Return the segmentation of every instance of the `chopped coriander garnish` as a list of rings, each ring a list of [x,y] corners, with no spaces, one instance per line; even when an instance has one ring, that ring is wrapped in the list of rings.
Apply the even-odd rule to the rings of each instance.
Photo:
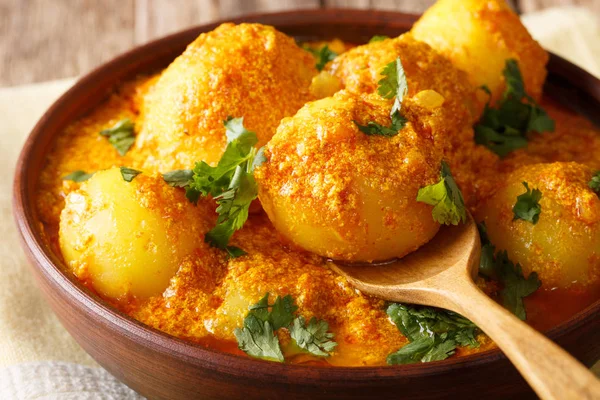
[[[118,122],[112,127],[108,129],[102,130],[99,134],[108,138],[109,141],[122,157],[124,156],[133,144],[135,140],[134,131],[134,123],[130,119],[126,118]]]
[[[451,225],[458,225],[459,222],[466,222],[467,218],[466,208],[462,194],[452,175],[448,164],[443,160],[441,164],[440,180],[438,183],[426,186],[418,190],[417,201],[419,201],[434,206],[432,213],[433,219],[441,224]]]
[[[316,356],[327,357],[329,356],[331,351],[338,345],[333,339],[335,334],[328,332],[329,328],[328,323],[322,320],[317,320],[314,316],[306,323],[305,319],[301,316],[299,316],[293,320],[293,324],[290,328],[290,333],[292,338],[300,348]]]
[[[541,205],[538,203],[542,196],[541,190],[536,189],[530,190],[529,186],[527,182],[522,182],[527,191],[517,197],[517,200],[512,210],[513,210],[514,216],[513,221],[519,219],[528,221],[535,225],[538,221],[541,213]]]
[[[237,258],[247,254],[244,250],[238,247],[234,246],[226,246],[224,250],[225,250],[230,258]]]
[[[142,171],[141,171],[126,167],[120,167],[120,171],[123,178],[126,182],[130,182],[138,175],[142,173]]]
[[[280,346],[278,337],[274,333],[271,324],[267,321],[262,321],[253,314],[249,314],[244,320],[244,324],[243,328],[236,328],[234,334],[237,340],[240,349],[250,356],[267,360],[279,362],[283,362],[284,358]]]
[[[280,347],[279,340],[274,332],[285,327],[289,332],[298,349],[320,357],[327,357],[337,344],[333,341],[334,335],[328,331],[329,327],[326,322],[313,317],[307,324],[303,316],[294,316],[298,308],[290,294],[283,297],[278,296],[272,305],[268,304],[269,292],[257,303],[249,307],[249,312],[244,321],[244,326],[234,331],[240,349],[250,356],[275,361],[284,362]]]
[[[368,43],[372,43],[387,40],[385,39],[389,39],[389,37],[384,35],[374,35],[369,41]]]
[[[386,362],[392,365],[443,360],[455,353],[456,346],[480,347],[476,337],[479,330],[475,324],[458,314],[448,311],[426,307],[418,308],[395,303],[391,303],[387,309],[387,314],[403,335],[409,339],[410,343],[401,348],[396,352],[389,355]]]
[[[595,172],[595,173],[591,179],[588,184],[590,188],[598,194],[600,195],[600,170]]]
[[[175,187],[185,187],[189,185],[192,180],[193,176],[193,170],[185,169],[187,170],[176,170],[172,171],[162,174],[163,178],[170,186]]]
[[[307,45],[301,46],[307,51],[311,53],[316,59],[316,67],[318,71],[322,71],[326,64],[336,58],[339,55],[333,51],[326,45],[317,50]]]
[[[248,218],[248,212],[251,202],[257,198],[258,190],[253,174],[254,169],[266,160],[261,149],[257,150],[254,146],[258,143],[257,135],[243,126],[243,118],[236,118],[228,117],[224,122],[228,144],[216,167],[212,167],[203,161],[197,162],[193,170],[177,170],[163,174],[163,179],[172,186],[185,188],[187,197],[191,202],[196,203],[200,196],[212,196],[218,204],[217,210],[218,216],[217,225],[205,235],[205,241],[214,247],[226,250],[229,256],[233,258],[246,254],[243,250],[233,246],[228,246],[229,241],[234,232],[242,227]]]
[[[80,170],[78,170],[62,177],[63,180],[68,180],[76,182],[82,182],[87,180],[91,178],[95,173],[96,172],[89,173],[85,173],[87,172]]]
[[[378,81],[378,94],[382,97],[388,99],[395,98],[393,106],[390,115],[393,116],[396,112],[401,110],[402,101],[404,97],[408,92],[408,85],[405,73],[399,56],[396,59],[385,66],[381,73],[384,77]]]
[[[354,121],[360,131],[368,135],[377,135],[390,137],[398,134],[400,130],[404,127],[407,121],[400,113],[401,112],[397,112],[391,116],[392,124],[388,127],[381,125],[371,121],[366,124],[368,125],[361,125]]]
[[[400,130],[404,127],[407,121],[405,117],[401,114],[401,108],[403,97],[408,93],[408,85],[405,73],[399,56],[396,59],[385,66],[381,73],[384,77],[378,81],[378,94],[384,98],[389,99],[395,98],[390,114],[392,124],[388,127],[372,122],[368,122],[367,125],[361,125],[354,121],[360,131],[368,135],[394,136],[398,134]]]
[[[482,244],[479,273],[485,277],[497,279],[503,286],[500,294],[503,305],[506,308],[522,320],[526,320],[526,313],[523,298],[532,294],[542,285],[536,272],[531,272],[527,278],[524,277],[520,263],[515,264],[509,259],[506,251],[496,253],[496,249],[489,240],[486,227],[483,223],[478,225],[480,235]]]
[[[517,61],[513,59],[508,59],[503,73],[506,81],[506,88],[502,99],[494,108],[490,107],[490,103],[486,104],[483,114],[479,122],[475,127],[475,139],[476,143],[484,145],[501,157],[503,157],[512,151],[527,146],[527,133],[533,131],[540,133],[547,131],[554,131],[555,123],[535,100],[525,93],[523,79]],[[482,85],[481,89],[491,94],[488,87]]]

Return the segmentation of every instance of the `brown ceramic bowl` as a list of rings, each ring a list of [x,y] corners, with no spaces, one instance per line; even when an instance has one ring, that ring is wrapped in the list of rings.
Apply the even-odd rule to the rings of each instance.
[[[14,186],[14,215],[35,276],[47,300],[67,330],[94,359],[120,380],[147,397],[154,398],[371,398],[378,396],[400,398],[529,398],[535,395],[500,351],[495,350],[475,355],[424,364],[388,367],[368,367],[350,368],[289,365],[255,360],[208,349],[173,337],[144,325],[112,308],[86,289],[72,276],[66,273],[60,260],[43,242],[40,222],[34,204],[35,187],[47,152],[56,136],[73,120],[87,113],[102,101],[115,85],[138,74],[150,72],[166,66],[200,33],[215,29],[217,23],[194,28],[166,37],[130,51],[86,75],[48,110],[30,134],[19,159]],[[299,39],[339,38],[356,43],[364,42],[376,34],[395,36],[409,29],[418,16],[389,12],[347,10],[313,10],[251,16],[233,21],[253,21],[271,25]],[[600,106],[600,81],[559,57],[551,56],[547,92],[597,119]],[[588,366],[600,358],[600,300],[566,322],[548,331],[547,335]]]

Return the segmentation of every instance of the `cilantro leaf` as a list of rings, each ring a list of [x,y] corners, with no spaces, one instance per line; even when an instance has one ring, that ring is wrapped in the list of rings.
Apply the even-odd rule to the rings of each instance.
[[[292,338],[300,348],[305,350],[311,354],[318,356],[325,357],[329,356],[331,351],[338,345],[333,339],[335,334],[328,332],[329,327],[328,323],[322,320],[318,320],[314,317],[311,318],[307,325],[305,319],[301,316],[294,319],[293,324],[290,328],[290,333]]]
[[[378,82],[378,94],[382,97],[388,99],[395,98],[393,106],[390,114],[392,117],[398,112],[400,112],[403,98],[408,92],[408,85],[405,73],[399,56],[396,59],[385,66],[381,73],[384,77]]]
[[[258,197],[258,189],[253,174],[254,169],[266,160],[262,150],[254,147],[258,142],[256,134],[246,129],[243,124],[243,118],[228,117],[224,122],[228,142],[225,150],[217,165],[213,167],[203,161],[197,162],[193,170],[177,170],[163,174],[163,178],[170,186],[185,188],[187,198],[195,204],[201,196],[212,196],[218,205],[216,210],[218,214],[217,225],[205,235],[205,241],[212,246],[225,250],[233,258],[246,254],[243,250],[233,246],[228,246],[229,241],[234,232],[242,227],[248,218],[248,213],[251,202]]]
[[[452,175],[448,164],[442,160],[441,169],[441,177],[438,183],[426,186],[418,190],[417,201],[419,201],[434,206],[432,213],[433,219],[441,224],[451,225],[458,225],[459,221],[465,223],[467,219],[467,215],[463,197],[461,192]]]
[[[272,306],[268,304],[269,295],[268,291],[264,297],[260,299],[258,303],[249,307],[250,313],[254,315],[261,320],[270,322],[274,330],[284,327],[288,327],[293,321],[295,312],[298,308],[290,294],[283,297],[278,296]]]
[[[515,315],[522,320],[526,320],[526,312],[523,301],[523,298],[532,294],[542,285],[536,272],[531,272],[527,278],[524,278],[523,272],[520,264],[513,264],[509,258],[506,251],[501,251],[496,256],[496,263],[501,281],[504,287],[500,293],[504,306]]]
[[[225,250],[230,258],[237,258],[248,254],[242,249],[235,246],[226,246],[224,250]]]
[[[474,129],[476,143],[486,146],[502,158],[512,151],[527,146],[527,133],[532,131],[540,133],[554,130],[555,126],[554,122],[535,100],[526,94],[522,77],[517,61],[513,59],[508,59],[503,72],[506,83],[506,88],[502,99],[495,108],[490,107],[489,101],[485,107],[482,117]],[[481,86],[483,90],[491,96],[491,92],[487,86]]]
[[[385,39],[389,39],[389,37],[385,35],[374,35],[369,41],[368,43],[372,43],[387,40]]]
[[[316,59],[316,67],[318,71],[322,71],[328,62],[336,58],[338,54],[330,49],[327,44],[319,49],[315,49],[307,45],[302,45],[303,49],[311,53]]]
[[[278,296],[273,304],[270,316],[270,319],[273,325],[274,329],[278,329],[282,327],[287,327],[293,322],[294,314],[298,308],[293,299],[290,295],[287,295],[282,298]]]
[[[407,120],[401,113],[402,100],[408,91],[408,85],[405,73],[399,56],[396,59],[385,66],[381,73],[384,77],[378,81],[378,94],[384,98],[389,99],[395,98],[390,114],[391,122],[390,128],[373,122],[368,122],[367,125],[361,125],[354,121],[360,131],[368,135],[377,135],[390,137],[398,134],[401,129],[406,125]]]
[[[542,285],[536,272],[531,273],[525,278],[520,264],[515,264],[510,260],[506,251],[496,253],[496,249],[490,241],[487,235],[487,229],[484,223],[478,225],[482,246],[482,251],[480,261],[480,274],[489,279],[496,279],[504,286],[500,293],[502,305],[522,320],[526,320],[526,312],[523,301],[523,298],[532,294]]]
[[[187,187],[191,182],[193,178],[193,170],[185,169],[183,170],[176,170],[172,171],[162,174],[162,176],[166,183],[173,187]]]
[[[479,347],[476,337],[479,330],[471,321],[453,312],[427,307],[416,308],[392,302],[387,309],[387,314],[403,335],[407,337],[410,343],[401,348],[396,352],[389,355],[387,359],[387,364],[405,364],[417,362],[427,362],[445,359],[454,353],[457,346]]]
[[[303,317],[294,315],[298,308],[290,294],[283,297],[278,296],[273,304],[269,305],[269,294],[268,292],[255,304],[250,306],[248,315],[245,319],[243,328],[237,328],[234,333],[238,342],[239,348],[251,356],[283,362],[278,338],[273,332],[283,328],[289,329],[291,337],[295,342],[298,348],[315,356],[326,357],[334,349],[337,344],[333,339],[335,334],[328,332],[329,327],[327,323],[314,317],[307,323]]]
[[[600,195],[600,170],[595,172],[588,184],[590,188],[598,194]]]
[[[392,123],[390,127],[383,126],[374,122],[368,122],[367,125],[361,125],[354,121],[353,121],[356,125],[360,131],[368,135],[377,135],[390,137],[398,134],[400,130],[404,127],[407,121],[399,112],[399,111],[392,115]]]
[[[76,182],[82,182],[87,180],[91,178],[95,173],[96,172],[89,173],[85,173],[87,172],[80,170],[78,170],[62,177],[62,180],[68,180]]]
[[[538,221],[541,213],[541,205],[538,203],[542,196],[541,190],[536,189],[530,190],[527,182],[522,182],[526,189],[526,192],[518,196],[517,195],[517,200],[512,210],[513,210],[514,216],[513,221],[520,219],[530,222],[535,225]]]
[[[130,119],[126,118],[116,123],[113,127],[102,130],[99,134],[108,138],[109,141],[121,156],[124,156],[131,147],[135,141],[134,130],[134,123]]]
[[[268,321],[263,321],[250,313],[244,320],[244,324],[243,328],[235,328],[234,334],[238,342],[238,347],[247,354],[253,357],[279,362],[283,362],[284,358],[280,346],[278,337],[274,333],[272,326]]]
[[[141,171],[126,167],[120,167],[120,171],[123,178],[126,182],[130,182],[138,175],[142,173],[142,171]]]

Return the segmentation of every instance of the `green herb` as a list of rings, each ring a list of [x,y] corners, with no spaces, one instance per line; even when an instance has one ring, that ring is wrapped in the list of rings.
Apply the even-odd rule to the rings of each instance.
[[[381,73],[384,77],[378,81],[378,94],[382,97],[388,99],[395,98],[393,106],[390,115],[392,116],[401,110],[402,101],[404,97],[408,92],[408,85],[406,76],[399,56],[396,59],[385,66]]]
[[[397,135],[399,132],[405,125],[407,121],[400,113],[401,112],[397,112],[392,115],[392,123],[390,127],[383,126],[374,122],[368,122],[367,125],[361,125],[354,121],[360,131],[368,135],[374,135],[385,136],[389,137]]]
[[[334,335],[333,333],[328,333],[329,327],[328,323],[322,320],[318,320],[314,317],[311,318],[307,325],[302,315],[294,319],[293,324],[290,328],[290,333],[292,338],[300,348],[305,350],[311,354],[318,356],[325,357],[329,356],[331,351],[337,346],[337,342],[333,341]]]
[[[90,173],[86,173],[86,172],[81,170],[77,170],[67,175],[62,177],[63,180],[68,180],[76,182],[82,182],[87,180],[91,178],[95,173],[95,172]]]
[[[600,195],[600,170],[595,172],[595,173],[591,179],[588,184],[590,188],[598,194]]]
[[[295,312],[298,308],[295,304],[293,298],[289,295],[282,297],[277,297],[272,306],[268,304],[269,293],[266,293],[264,297],[256,304],[249,307],[250,313],[264,321],[267,321],[272,324],[274,331],[280,328],[289,326],[293,321]]]
[[[526,279],[523,274],[521,264],[515,264],[509,259],[506,251],[496,253],[496,249],[489,240],[485,224],[478,224],[482,245],[482,251],[480,261],[480,274],[491,279],[496,279],[504,286],[500,293],[503,306],[522,320],[526,320],[527,316],[523,300],[523,298],[532,294],[542,285],[536,272],[531,272]]]
[[[283,362],[284,358],[280,348],[278,337],[274,333],[271,324],[267,321],[263,321],[250,313],[244,320],[244,325],[242,329],[236,327],[234,334],[237,340],[240,349],[250,356],[267,360],[279,362]]]
[[[479,122],[475,127],[475,139],[476,143],[484,145],[501,157],[503,157],[512,151],[526,146],[528,142],[526,136],[528,132],[534,131],[540,133],[554,130],[554,122],[535,100],[526,94],[520,70],[517,61],[513,59],[508,59],[503,73],[506,81],[506,88],[502,99],[495,108],[490,107],[490,103],[486,104],[483,114]],[[487,86],[481,86],[482,90],[491,95],[491,92]]]
[[[228,117],[224,122],[228,144],[217,166],[213,167],[202,161],[195,164],[194,170],[177,170],[163,174],[163,179],[172,186],[185,188],[187,199],[196,204],[200,196],[212,196],[218,205],[217,209],[218,217],[216,226],[205,235],[205,239],[211,246],[226,250],[229,256],[233,258],[247,254],[241,249],[228,245],[230,239],[234,232],[242,227],[247,220],[249,207],[252,201],[257,198],[257,186],[253,174],[254,169],[265,161],[262,148],[258,150],[254,147],[258,142],[257,135],[243,126],[243,118],[236,118]]]
[[[433,219],[441,224],[451,225],[458,225],[459,222],[466,222],[467,218],[467,213],[462,194],[452,175],[448,164],[442,160],[441,166],[440,181],[435,184],[429,185],[419,189],[416,200],[434,206],[432,213]]]
[[[368,43],[372,43],[387,40],[385,39],[389,39],[389,37],[384,35],[374,35],[369,41]]]
[[[368,122],[367,125],[361,125],[354,121],[360,131],[368,135],[393,136],[397,135],[401,129],[403,129],[407,121],[401,113],[402,100],[408,91],[408,85],[405,73],[399,56],[396,59],[385,66],[381,73],[384,77],[378,81],[378,94],[384,98],[389,99],[395,98],[390,114],[391,124],[389,127],[383,126],[374,122]]]
[[[237,258],[244,255],[247,255],[247,252],[246,252],[242,249],[235,246],[226,246],[225,250],[230,258]]]
[[[193,170],[187,169],[183,170],[176,170],[162,174],[163,178],[170,186],[175,187],[185,187],[189,186],[190,182],[192,181],[193,175]]]
[[[109,141],[122,157],[124,156],[133,144],[135,140],[134,131],[134,123],[130,119],[126,118],[118,122],[111,128],[102,130],[99,134],[108,138]]]
[[[460,346],[479,347],[476,337],[479,330],[471,321],[453,312],[426,307],[418,308],[395,303],[393,303],[387,307],[387,314],[410,343],[388,356],[387,363],[392,365],[443,360],[454,354],[456,347]]]
[[[338,54],[330,49],[329,49],[328,45],[325,45],[319,49],[315,49],[307,45],[301,46],[307,51],[311,53],[316,59],[316,67],[318,71],[322,71],[326,64],[336,58]]]
[[[126,167],[120,167],[120,171],[123,178],[126,182],[130,182],[138,175],[142,173],[142,171],[141,171]]]
[[[313,317],[307,324],[303,316],[294,316],[298,308],[290,294],[283,297],[278,296],[272,305],[268,304],[269,292],[256,303],[249,307],[249,313],[245,319],[243,328],[237,328],[234,333],[238,342],[239,348],[251,356],[280,362],[284,361],[278,338],[274,332],[282,328],[287,328],[298,349],[316,356],[325,357],[334,349],[337,343],[333,341],[334,335],[327,332],[329,327],[326,322]]]
[[[520,219],[530,222],[535,225],[538,221],[541,213],[541,205],[538,203],[542,196],[541,190],[536,189],[530,190],[527,182],[522,182],[527,191],[517,197],[517,200],[513,208],[514,217],[512,221]]]

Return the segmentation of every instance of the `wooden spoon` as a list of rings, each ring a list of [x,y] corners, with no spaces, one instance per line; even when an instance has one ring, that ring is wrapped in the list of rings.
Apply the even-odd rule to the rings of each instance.
[[[432,241],[413,253],[395,262],[377,265],[344,265],[331,263],[332,269],[346,277],[351,284],[363,292],[386,300],[439,307],[451,310],[468,318],[483,330],[502,350],[542,399],[600,399],[600,382],[592,373],[565,351],[512,314],[490,298],[475,285],[473,279],[477,274],[481,249],[478,231],[475,222],[470,217],[468,223],[456,226],[444,226]]]

